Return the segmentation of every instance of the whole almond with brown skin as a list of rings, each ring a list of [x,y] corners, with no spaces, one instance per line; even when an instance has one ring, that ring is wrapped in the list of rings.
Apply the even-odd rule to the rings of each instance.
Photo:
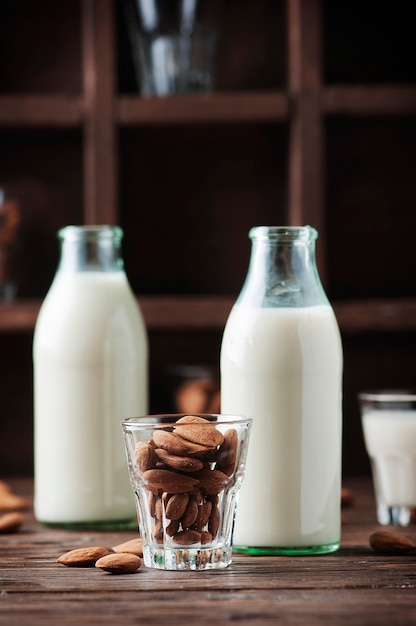
[[[205,544],[211,542],[213,538],[210,532],[206,531],[202,531],[201,534],[201,544]]]
[[[192,475],[200,482],[200,487],[204,490],[207,495],[212,495],[220,493],[223,490],[230,480],[229,476],[219,470],[202,469]]]
[[[375,532],[370,535],[369,540],[370,546],[377,552],[388,554],[404,554],[412,552],[416,550],[416,544],[404,536],[400,534],[393,532],[380,530]]]
[[[208,524],[208,530],[211,534],[213,538],[215,538],[218,532],[220,520],[220,514],[218,506],[216,503],[213,503],[212,509],[210,517]]]
[[[186,545],[190,545],[201,542],[201,533],[197,531],[193,530],[184,530],[174,534],[173,541],[182,546]]]
[[[156,465],[157,458],[155,454],[154,449],[148,442],[138,441],[135,446],[135,457],[136,463],[138,468],[142,473],[149,469],[151,469]]]
[[[142,557],[143,555],[143,546],[141,538],[136,538],[122,543],[112,547],[112,550],[117,553],[127,553]]]
[[[0,493],[0,511],[14,511],[27,509],[29,507],[29,503],[26,499],[9,491],[3,490]]]
[[[178,532],[180,524],[179,520],[172,520],[168,526],[166,528],[166,534],[171,537],[172,537]]]
[[[91,546],[93,547],[81,548],[72,550],[60,556],[57,560],[57,562],[68,567],[94,567],[97,560],[102,557],[110,554],[110,551],[106,548],[99,546]]]
[[[342,486],[341,493],[341,503],[342,507],[348,507],[352,505],[354,501],[354,497],[353,493],[350,489],[343,487]]]
[[[228,429],[224,435],[224,440],[218,451],[218,463],[217,468],[224,472],[226,474],[230,476],[234,471],[237,457],[238,435],[236,429]]]
[[[179,433],[181,437],[194,443],[212,448],[221,445],[223,441],[223,436],[221,432],[215,428],[213,424],[208,420],[195,416],[185,416],[177,421],[175,425],[175,433]]]
[[[173,471],[162,469],[152,469],[147,471],[143,474],[146,489],[157,495],[160,491],[172,494],[189,492],[200,482],[195,478],[189,475],[181,474]]]
[[[129,553],[114,553],[102,557],[95,562],[95,567],[114,574],[128,574],[137,572],[141,565],[141,560],[139,556]]]
[[[162,448],[155,449],[156,457],[165,464],[171,467],[180,471],[190,472],[197,471],[203,467],[203,462],[199,459],[195,457],[174,455],[170,453]]]
[[[17,532],[23,523],[23,519],[22,515],[18,512],[11,512],[0,515],[0,533],[4,534]]]
[[[190,500],[186,509],[181,519],[181,522],[183,529],[187,529],[194,524],[197,518],[198,514],[199,508],[197,504],[194,500]]]
[[[184,513],[187,507],[189,501],[189,497],[185,492],[180,494],[175,494],[170,497],[166,505],[165,510],[166,518],[170,520],[179,520]]]
[[[9,492],[11,491],[10,487],[5,481],[1,480],[0,481],[0,494],[5,492]]]
[[[157,430],[153,432],[153,439],[157,447],[158,448],[162,448],[175,455],[182,456],[190,456],[204,454],[211,448],[185,439],[178,434],[162,430]]]

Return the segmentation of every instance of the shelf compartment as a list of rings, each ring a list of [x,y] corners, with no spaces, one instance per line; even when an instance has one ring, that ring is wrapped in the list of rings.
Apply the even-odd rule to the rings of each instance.
[[[62,3],[45,0],[1,0],[0,5],[0,40],[1,44],[0,65],[0,93],[25,93],[81,95],[82,90],[81,31],[81,0]]]
[[[350,300],[372,298],[410,298],[416,296],[416,287],[414,276],[416,253],[413,234],[416,226],[416,217],[414,209],[416,197],[416,181],[414,173],[414,164],[416,160],[416,117],[380,116],[372,119],[360,118],[332,117],[326,120],[326,161],[327,181],[326,200],[327,272],[326,283],[329,295],[334,300]]]
[[[123,246],[126,269],[135,293],[153,295],[169,294],[184,295],[225,295],[238,292],[246,275],[250,251],[249,231],[252,226],[286,222],[286,175],[287,129],[284,124],[224,125],[197,126],[181,125],[122,129],[119,137],[120,157],[120,222],[125,234]]]
[[[235,91],[239,92],[284,89],[286,77],[286,0],[204,0],[199,3],[198,12],[200,23],[217,33],[217,44],[214,74],[215,92]],[[116,11],[117,41],[117,76],[118,90],[120,94],[137,94],[140,89],[140,75],[134,69],[132,47],[126,25],[122,2],[117,2],[115,7]]]
[[[416,66],[414,62],[416,50],[416,40],[414,34],[414,20],[412,14],[412,4],[404,0],[396,0],[395,4],[377,2],[377,7],[372,3],[357,0],[341,3],[333,2],[333,0],[322,0],[324,67],[324,79],[327,84],[341,83],[362,84],[397,83],[416,83]]]

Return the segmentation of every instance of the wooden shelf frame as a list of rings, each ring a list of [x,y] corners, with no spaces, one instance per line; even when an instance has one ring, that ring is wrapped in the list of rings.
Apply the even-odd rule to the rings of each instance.
[[[110,126],[121,127],[156,125],[175,125],[253,123],[268,123],[289,122],[296,106],[297,98],[282,91],[266,91],[262,92],[224,92],[207,95],[187,95],[179,97],[153,98],[141,98],[137,96],[116,96],[110,118]],[[318,113],[323,117],[338,116],[364,117],[369,116],[416,116],[416,87],[391,85],[368,87],[357,85],[335,85],[322,88],[317,94]],[[91,114],[91,105],[87,106],[83,97],[60,96],[26,95],[0,95],[0,128],[83,128]]]
[[[234,298],[226,296],[186,296],[167,295],[163,296],[146,296],[137,298],[148,330],[191,330],[222,330],[234,303]],[[391,298],[389,299],[377,299],[342,301],[334,301],[333,306],[342,333],[347,334],[416,332],[416,298]],[[0,304],[0,333],[11,332],[33,332],[41,302],[36,300]]]
[[[83,214],[85,224],[102,223],[119,223],[118,132],[120,128],[147,125],[261,123],[286,123],[289,129],[288,223],[294,225],[313,223],[320,233],[318,260],[322,280],[326,281],[325,156],[324,123],[327,116],[416,115],[416,87],[405,85],[325,85],[323,79],[322,40],[322,0],[286,0],[287,27],[287,89],[253,92],[237,92],[148,99],[116,93],[116,56],[114,0],[81,0],[83,94],[77,97],[33,94],[0,96],[0,128],[76,128],[83,132],[84,206]],[[232,305],[230,298],[197,296],[167,297],[144,297],[139,300],[149,327],[170,329],[221,328]],[[411,299],[348,302],[334,304],[341,327],[347,332],[416,330],[415,300]],[[32,331],[39,308],[39,302],[17,302],[0,305],[0,331]]]

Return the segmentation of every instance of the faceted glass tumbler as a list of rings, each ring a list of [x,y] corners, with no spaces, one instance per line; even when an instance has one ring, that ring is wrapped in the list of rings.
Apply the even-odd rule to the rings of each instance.
[[[178,414],[135,417],[124,420],[122,424],[130,479],[135,496],[139,523],[139,531],[142,538],[144,564],[148,567],[170,570],[200,570],[225,568],[231,563],[233,534],[239,490],[243,480],[248,443],[252,420],[241,416],[210,414],[186,415]]]
[[[381,389],[361,392],[358,397],[361,412],[364,440],[371,464],[377,510],[377,521],[382,525],[392,525],[405,526],[416,523],[416,389]]]

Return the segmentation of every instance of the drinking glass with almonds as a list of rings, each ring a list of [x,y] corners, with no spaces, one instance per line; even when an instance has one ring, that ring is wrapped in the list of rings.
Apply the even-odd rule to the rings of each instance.
[[[139,531],[142,537],[144,564],[148,567],[172,570],[199,570],[225,568],[231,563],[233,530],[239,490],[243,479],[247,449],[252,420],[239,416],[212,414],[184,415],[170,414],[129,418],[122,422],[130,478],[135,496],[139,522]]]

